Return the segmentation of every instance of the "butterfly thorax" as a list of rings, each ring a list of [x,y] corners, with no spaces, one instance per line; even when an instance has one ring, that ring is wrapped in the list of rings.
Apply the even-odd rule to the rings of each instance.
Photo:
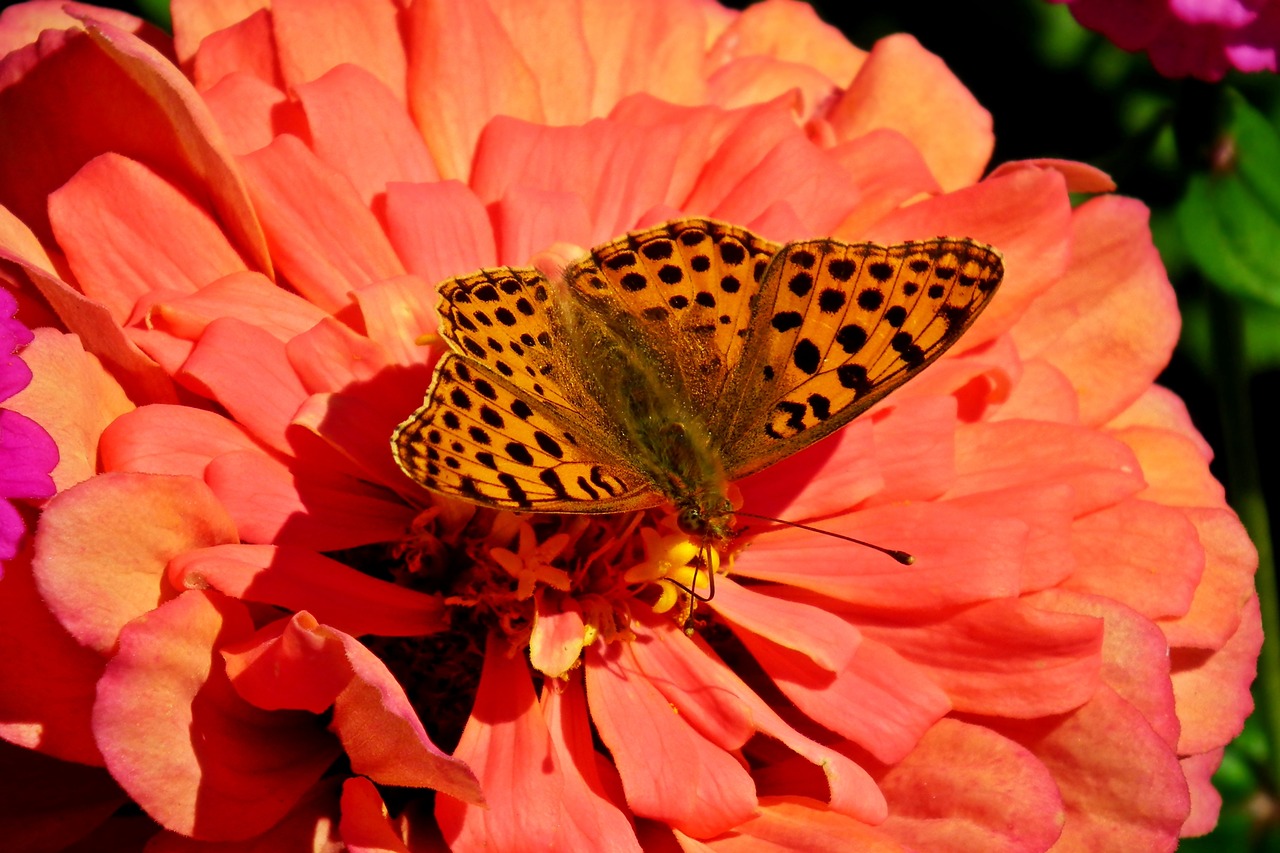
[[[652,350],[638,330],[630,328],[630,319],[576,310],[569,304],[562,315],[566,333],[579,339],[579,352],[591,353],[591,367],[584,389],[595,405],[613,414],[614,434],[610,437],[626,457],[651,480],[652,486],[676,508],[678,524],[683,533],[703,541],[724,541],[731,537],[734,524],[732,504],[727,496],[728,483],[716,442],[676,372],[660,352]]]

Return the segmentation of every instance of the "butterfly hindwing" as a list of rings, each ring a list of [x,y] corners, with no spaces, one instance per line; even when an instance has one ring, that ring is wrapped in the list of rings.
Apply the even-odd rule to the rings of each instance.
[[[728,395],[737,406],[731,422],[716,424],[723,437],[722,453],[727,474],[733,479],[759,470],[838,429],[930,364],[959,339],[990,299],[1004,272],[998,252],[973,240],[939,238],[888,246],[819,240],[787,244],[776,254],[766,274],[765,286],[750,337],[756,349],[738,364]]]
[[[608,445],[581,425],[567,424],[555,407],[518,389],[487,368],[454,354],[445,354],[438,363],[426,404],[396,430],[391,443],[400,466],[412,479],[433,490],[478,503],[514,510],[553,512],[616,512],[649,507],[663,500],[643,477],[622,459],[602,458]]]
[[[739,360],[765,269],[778,247],[745,229],[707,219],[688,218],[629,234],[594,249],[589,256],[564,270],[571,291],[587,308],[611,323],[622,338],[635,343],[656,373],[675,380],[691,411],[706,411],[721,395],[732,364]]]
[[[483,364],[497,374],[555,405],[568,408],[580,407],[582,397],[572,369],[565,370],[566,355],[556,349],[563,344],[550,283],[536,269],[503,267],[486,269],[447,280],[439,286],[440,300],[437,310],[440,320],[439,333],[454,351],[468,359]]]

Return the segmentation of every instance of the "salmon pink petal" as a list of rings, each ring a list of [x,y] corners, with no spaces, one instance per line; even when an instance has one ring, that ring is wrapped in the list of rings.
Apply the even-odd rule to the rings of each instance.
[[[263,329],[232,318],[220,318],[207,326],[191,355],[184,364],[182,376],[208,396],[216,400],[257,439],[278,450],[285,451],[289,446],[284,433],[294,414],[306,398],[306,390],[286,357],[285,344]]]
[[[1148,486],[1139,496],[1146,499],[1174,506],[1221,506],[1225,504],[1224,488],[1213,477],[1206,464],[1208,459],[1200,442],[1167,428],[1132,426],[1111,433],[1134,451],[1142,467]]]
[[[938,57],[923,49],[911,35],[896,35],[879,40],[827,117],[841,140],[848,140],[883,127],[901,132],[921,151],[941,186],[949,191],[975,183],[983,172],[995,146],[990,115],[959,82]]]
[[[445,797],[439,798],[435,813],[446,841],[454,849],[482,848],[513,849],[521,848],[631,850],[640,849],[625,815],[590,789],[572,761],[554,740],[522,659],[509,657],[491,640],[472,713],[456,750],[456,757],[474,767],[482,787],[490,793],[483,809]],[[519,768],[539,766],[539,774],[523,773]]]
[[[922,194],[932,195],[942,192],[920,152],[900,133],[887,129],[875,130],[830,148],[827,153],[848,174],[857,190],[853,211],[831,233],[857,240],[867,228],[911,199]]]
[[[484,803],[479,781],[464,762],[443,753],[431,742],[401,686],[378,658],[348,635],[333,632],[342,640],[354,677],[335,701],[331,727],[341,740],[354,772],[367,776],[379,784],[409,787],[426,787],[471,804]]]
[[[1103,620],[1104,625],[1100,675],[1103,681],[1142,713],[1154,730],[1172,747],[1177,743],[1180,725],[1170,681],[1169,644],[1157,626],[1131,609],[1101,596],[1048,590],[1030,599],[1034,606],[1063,613],[1081,614]]]
[[[306,610],[294,614],[292,618],[279,620],[264,627],[247,639],[225,645],[221,652],[227,675],[236,691],[243,699],[264,710],[304,710],[316,714],[324,712],[351,680],[351,671],[346,662],[343,642],[322,628]]]
[[[793,135],[780,141],[750,170],[738,175],[735,183],[726,194],[710,211],[711,216],[731,222],[746,222],[759,229],[756,221],[765,215],[770,205],[783,199],[795,210],[808,233],[829,233],[843,221],[861,193],[855,183],[830,155],[802,136]],[[796,238],[795,234],[779,234],[766,231],[767,236],[774,238]]]
[[[387,232],[395,249],[407,269],[431,284],[481,267],[494,266],[497,256],[492,226],[484,205],[467,186],[455,180],[421,184],[390,183],[387,188],[386,203]],[[421,298],[434,309],[435,293],[428,289]]]
[[[576,665],[581,656],[585,637],[585,625],[581,607],[574,599],[551,600],[551,593],[539,589],[535,594],[536,611],[529,644],[530,661],[535,669],[553,678],[563,677]]]
[[[957,430],[956,463],[959,477],[951,495],[958,496],[1012,486],[1060,483],[1073,487],[1073,513],[1080,515],[1111,505],[1138,492],[1143,487],[1142,468],[1128,447],[1106,435],[1074,426],[1028,421],[1005,421],[970,425]]]
[[[174,46],[177,57],[183,65],[188,64],[205,38],[250,16],[257,10],[268,8],[267,0],[234,0],[212,5],[196,0],[172,0],[169,11],[174,24]]]
[[[280,73],[270,14],[263,8],[244,18],[205,36],[190,64],[191,76],[197,88],[204,92],[222,85],[230,76],[239,75],[252,78],[278,90],[284,85]]]
[[[838,29],[822,21],[810,5],[792,0],[768,0],[746,7],[718,37],[711,51],[711,62],[717,61],[721,52],[732,57],[765,56],[785,62],[810,66],[839,86],[847,86],[865,61],[868,54],[852,45]]]
[[[200,839],[228,841],[249,838],[274,825],[289,811],[338,755],[335,741],[314,717],[310,723],[299,714],[261,712],[235,696],[216,653],[218,647],[247,637],[253,629],[249,617],[240,604],[189,591],[121,630],[119,647],[100,682],[93,724],[109,770],[136,802],[167,829]]]
[[[147,853],[195,853],[229,847],[242,849],[306,851],[310,853],[337,853],[344,849],[338,834],[337,820],[339,812],[339,779],[326,777],[304,793],[288,814],[270,828],[260,833],[249,842],[231,842],[221,845],[193,840],[185,836],[165,830],[153,836],[146,844]],[[106,849],[119,849],[117,845]]]
[[[946,692],[957,711],[1017,718],[1037,717],[1068,711],[1086,702],[1098,687],[1103,628],[1100,619],[1049,612],[1015,600],[1000,600],[980,604],[945,618],[896,622],[874,620],[859,616],[857,622],[867,636],[881,642],[924,671]]]
[[[53,231],[84,293],[108,306],[119,323],[129,318],[139,298],[156,291],[191,292],[220,277],[246,269],[244,262],[211,215],[191,198],[140,163],[115,154],[104,154],[86,164],[74,177],[49,197],[49,214]],[[154,240],[156,234],[165,234],[165,240]]]
[[[947,491],[955,482],[955,454],[954,435],[957,418],[955,401],[947,395],[898,401],[889,410],[881,409],[872,421],[876,462],[886,485],[866,503],[871,505],[890,502],[934,499]]]
[[[1028,356],[1040,355],[1071,377],[1079,392],[1081,420],[1086,424],[1101,424],[1133,402],[1153,381],[1166,364],[1179,334],[1179,321],[1173,295],[1159,257],[1149,238],[1147,209],[1137,201],[1102,196],[1075,209],[1073,219],[1075,254],[1070,273],[1044,298],[1038,299],[1017,326],[1013,338]]]
[[[68,631],[83,645],[105,654],[115,647],[120,629],[132,620],[149,612],[174,594],[164,581],[165,567],[171,558],[191,549],[236,541],[236,531],[225,511],[205,485],[194,478],[108,472],[61,492],[48,502],[36,537],[33,569],[43,597]]]
[[[0,102],[0,121],[7,129],[0,149],[0,203],[31,225],[41,239],[50,239],[46,207],[47,196],[97,153],[124,150],[195,197],[210,197],[216,215],[255,269],[269,270],[264,243],[244,191],[210,117],[191,85],[160,54],[137,38],[99,21],[86,33],[49,31],[39,50],[41,74],[28,76],[7,88]],[[63,94],[80,90],[76,82],[93,78],[98,97],[66,99]],[[10,55],[0,65],[0,73],[33,55],[34,46]],[[51,98],[63,100],[64,108],[50,113],[39,108]],[[44,115],[43,122],[23,121],[21,115]]]
[[[1079,423],[1079,397],[1070,379],[1056,367],[1040,358],[1028,359],[1022,366],[1021,375],[1005,399],[996,406],[991,413],[990,420],[1030,419],[1072,424]]]
[[[632,127],[597,120],[580,127],[545,127],[500,115],[487,125],[477,142],[471,186],[482,201],[496,201],[516,186],[532,189],[566,191],[576,194],[587,203],[591,227],[590,243],[600,242],[623,231],[650,207],[669,200],[674,164],[683,136],[678,126]]]
[[[1254,574],[1258,565],[1257,552],[1234,512],[1229,509],[1189,509],[1184,512],[1196,527],[1200,542],[1205,552],[1205,569],[1189,610],[1180,618],[1162,620],[1160,625],[1171,645],[1205,649],[1219,648],[1238,630],[1242,616],[1241,607],[1255,597]]]
[[[1050,849],[1060,833],[1066,812],[1053,777],[1036,757],[1019,745],[982,726],[945,718],[927,732],[914,750],[902,761],[876,774],[891,806],[889,817],[878,830],[916,850],[961,853],[980,850],[992,853],[1016,853]]]
[[[873,824],[883,820],[886,814],[885,800],[866,771],[844,755],[801,734],[783,720],[772,707],[715,657],[652,618],[645,622],[633,622],[639,641],[632,646],[638,664],[680,713],[701,731],[716,737],[725,749],[737,749],[754,731],[776,740],[795,753],[796,759],[780,762],[773,767],[784,772],[771,775],[787,777],[782,790],[795,791],[795,775],[787,765],[796,764],[817,778],[812,793],[815,797],[829,797],[831,809]],[[758,785],[769,784],[770,770],[754,774]],[[706,685],[717,685],[717,689],[708,690]]]
[[[14,558],[5,561],[0,581],[0,681],[6,686],[0,693],[0,739],[58,758],[84,765],[101,765],[102,758],[89,726],[96,684],[104,666],[103,657],[74,640],[43,601],[32,573],[30,539]],[[12,769],[4,778],[19,778]]]
[[[1025,525],[1015,520],[985,518],[941,505],[891,505],[822,520],[822,529],[867,541],[884,542],[917,558],[914,566],[903,566],[891,558],[804,531],[778,530],[762,537],[734,562],[734,572],[747,577],[793,586],[866,607],[913,610],[958,605],[1016,593],[1028,532]]]
[[[882,761],[895,762],[910,752],[921,735],[952,708],[947,696],[924,672],[881,643],[864,638],[849,666],[833,674],[816,666],[807,657],[759,637],[743,633],[738,636],[784,694],[809,718],[853,741]]]
[[[1212,782],[1212,777],[1222,762],[1224,749],[1220,748],[1205,753],[1184,758],[1180,762],[1190,786],[1191,800],[1191,812],[1180,831],[1180,837],[1195,837],[1205,835],[1212,831],[1218,823],[1222,804],[1222,796]]]
[[[579,246],[592,243],[593,229],[584,199],[573,193],[534,189],[523,186],[512,186],[499,201],[489,207],[489,214],[493,221],[494,237],[499,260],[517,266],[526,266],[537,252],[547,250],[559,243]]]
[[[537,81],[488,2],[447,1],[415,4],[410,8],[405,25],[408,44],[408,102],[442,178],[466,180],[470,176],[471,152],[476,150],[481,130],[491,116],[509,116],[539,121],[545,119]]]
[[[389,492],[346,475],[322,476],[318,472],[296,475],[279,462],[259,451],[235,451],[216,457],[205,470],[205,480],[236,523],[241,539],[246,542],[301,546],[324,552],[378,542],[394,541],[402,536],[413,516],[412,510]]]
[[[332,7],[319,7],[307,0],[271,0],[271,14],[281,70],[287,83],[293,86],[317,79],[338,65],[349,64],[365,69],[386,86],[400,103],[406,103],[405,85],[407,64],[399,17],[404,13],[393,0],[350,0]]]
[[[0,779],[0,831],[10,850],[31,851],[69,849],[128,802],[128,798],[106,771],[100,768],[61,761],[39,753],[0,742],[0,762],[6,771]]]
[[[1049,169],[1059,172],[1065,178],[1068,191],[1072,193],[1110,193],[1117,189],[1115,182],[1109,175],[1091,164],[1051,158],[1035,158],[1026,160],[1012,161],[1000,164],[988,174],[988,178],[1000,177],[1017,171],[1029,169]]]
[[[225,76],[213,87],[203,92],[204,99],[226,139],[229,148],[235,155],[245,155],[268,145],[276,135],[288,134],[306,139],[310,133],[300,106],[275,86],[245,73],[234,72]]]
[[[181,475],[202,478],[209,462],[221,454],[238,450],[252,450],[260,448],[242,427],[227,418],[209,411],[180,406],[157,404],[130,411],[118,417],[101,433],[100,454],[103,471],[128,471],[141,473]]]
[[[0,56],[36,41],[42,31],[78,27],[86,19],[93,19],[109,23],[116,28],[135,35],[161,50],[166,40],[165,35],[151,24],[123,11],[63,0],[34,0],[12,5],[0,12]]]
[[[1103,686],[1087,704],[1068,715],[1005,725],[998,727],[1033,753],[1044,764],[1056,782],[1066,810],[1066,821],[1057,844],[1062,850],[1113,849],[1136,850],[1172,850],[1172,841],[1191,808],[1188,790],[1174,754],[1137,710]]]
[[[1076,570],[1062,587],[1066,589],[1104,595],[1131,607],[1149,618],[1176,616],[1186,613],[1201,579],[1205,563],[1205,555],[1195,528],[1181,510],[1142,500],[1128,499],[1076,520],[1072,527],[1072,551],[1076,561]]]
[[[856,504],[882,491],[886,481],[879,466],[880,458],[874,436],[876,431],[870,421],[860,420],[819,443],[784,459],[775,465],[737,483],[743,498],[742,509],[755,514],[797,522],[822,517]]]
[[[374,215],[364,205],[347,179],[320,161],[296,136],[278,136],[270,145],[241,158],[242,167],[276,262],[284,276],[302,295],[326,311],[335,311],[350,303],[350,292],[370,283],[405,273]]]
[[[419,343],[420,336],[436,331],[437,319],[430,301],[435,291],[418,275],[407,275],[374,284],[357,292],[356,297],[369,340],[380,347],[394,365],[407,366],[432,363],[433,349]]]
[[[351,777],[343,783],[341,806],[342,815],[339,830],[345,849],[353,853],[411,853],[391,824],[388,811],[376,787],[365,777]]]
[[[312,551],[284,546],[258,545],[226,545],[190,550],[169,562],[168,577],[175,589],[213,589],[237,599],[274,605],[293,612],[306,610],[321,623],[352,635],[413,636],[429,635],[443,628],[443,605],[439,597],[381,581]]]
[[[325,319],[328,315],[312,304],[290,292],[279,287],[259,273],[245,272],[226,276],[205,286],[188,296],[167,298],[154,304],[147,315],[147,321],[152,327],[189,341],[196,341],[211,322],[222,317],[232,317],[266,331],[279,340],[286,341]]]
[[[759,814],[720,836],[696,847],[680,836],[681,848],[687,850],[701,849],[726,853],[745,853],[763,850],[803,850],[815,853],[839,853],[854,849],[862,853],[910,853],[908,849],[882,830],[797,798],[761,798]]]
[[[351,385],[342,393],[313,395],[293,419],[296,426],[306,430],[326,443],[329,453],[342,459],[345,464],[331,466],[367,481],[384,484],[391,489],[417,495],[418,489],[408,482],[387,449],[387,439],[407,414],[419,406],[423,392],[430,385],[430,377],[425,369],[403,369],[385,373],[372,383]],[[296,443],[301,458],[306,458],[313,466],[320,465],[320,454],[301,453],[303,442],[299,439]]]
[[[797,138],[794,115],[788,106],[776,101],[732,110],[709,108],[683,108],[654,103],[648,98],[635,97],[625,101],[614,110],[613,117],[626,123],[684,125],[687,141],[680,149],[682,161],[676,167],[673,198],[688,210],[709,211],[718,208],[738,186],[743,176],[758,168],[767,155],[785,140]],[[768,234],[773,238],[786,237],[801,238],[807,234]],[[772,192],[766,197],[771,201],[779,196]]]
[[[737,634],[762,638],[781,648],[806,656],[814,666],[834,672],[844,669],[854,657],[861,639],[858,630],[840,618],[821,608],[769,595],[758,588],[744,587],[726,577],[716,582],[715,612],[727,621]]]
[[[1179,717],[1183,725],[1178,747],[1182,754],[1200,753],[1222,745],[1240,733],[1246,718],[1255,707],[1248,687],[1256,674],[1258,653],[1263,642],[1258,600],[1254,597],[1246,604],[1239,630],[1219,649],[1213,652],[1191,649],[1175,649],[1171,651],[1172,677]]]
[[[100,433],[113,419],[131,410],[133,406],[118,384],[95,357],[85,352],[76,336],[62,334],[51,329],[36,329],[33,342],[22,350],[22,359],[32,371],[32,381],[26,388],[5,402],[6,408],[36,420],[57,445],[58,461],[51,474],[55,485],[60,491],[91,477],[97,470]]]
[[[651,92],[666,101],[681,104],[701,103],[705,94],[704,71],[706,63],[706,46],[711,40],[705,16],[684,0],[665,0],[617,3],[612,0],[582,0],[586,44],[591,45],[594,68],[593,116],[605,113],[611,105],[636,92]],[[618,33],[627,33],[627,38],[619,39]]]
[[[586,685],[593,720],[621,775],[628,805],[637,816],[655,818],[699,839],[723,832],[754,815],[756,799],[753,783],[737,760],[673,713],[669,701],[643,673],[629,649],[612,644],[601,651],[599,643],[587,648]],[[698,798],[687,797],[687,790],[698,790]],[[647,732],[646,738],[635,738],[636,731]]]
[[[528,67],[538,91],[538,100],[545,123],[552,125],[582,124],[592,117],[592,94],[598,83],[591,72],[597,63],[591,52],[604,53],[601,42],[588,41],[582,3],[549,4],[541,6],[516,0],[492,0],[488,4],[519,55],[519,61]],[[546,44],[556,44],[556,50],[545,50]]]
[[[1028,531],[1019,586],[1026,592],[1047,588],[1060,584],[1076,570],[1076,562],[1071,553],[1071,531],[1074,497],[1072,487],[1062,484],[1038,484],[997,489],[948,499],[946,505],[978,516],[1023,521]]]
[[[310,132],[311,146],[320,159],[349,179],[366,205],[385,192],[390,181],[427,182],[439,179],[434,164],[422,138],[392,91],[366,70],[352,65],[340,65],[315,81],[298,86],[294,90],[304,109]]]

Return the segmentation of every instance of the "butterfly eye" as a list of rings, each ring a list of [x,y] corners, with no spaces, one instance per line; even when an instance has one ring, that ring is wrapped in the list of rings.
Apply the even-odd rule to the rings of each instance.
[[[701,537],[707,534],[707,520],[699,507],[688,506],[681,509],[677,516],[677,525],[683,534]]]

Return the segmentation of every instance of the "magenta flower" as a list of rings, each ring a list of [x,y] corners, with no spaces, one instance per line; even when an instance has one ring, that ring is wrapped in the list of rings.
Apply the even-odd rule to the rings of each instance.
[[[47,498],[55,492],[50,472],[58,462],[57,449],[52,439],[37,423],[18,411],[0,407],[0,560],[8,560],[15,556],[24,528],[22,513],[10,503],[14,499]],[[33,333],[15,317],[19,305],[8,291],[0,289],[0,403],[10,399],[30,384],[31,370],[18,355],[19,351],[33,340]]]
[[[1220,80],[1230,68],[1248,72],[1277,71],[1277,47],[1280,43],[1280,4],[1271,0],[1051,0],[1068,3],[1078,23],[1102,34],[1128,52],[1145,50],[1156,69],[1167,77],[1191,76],[1210,81]]]

